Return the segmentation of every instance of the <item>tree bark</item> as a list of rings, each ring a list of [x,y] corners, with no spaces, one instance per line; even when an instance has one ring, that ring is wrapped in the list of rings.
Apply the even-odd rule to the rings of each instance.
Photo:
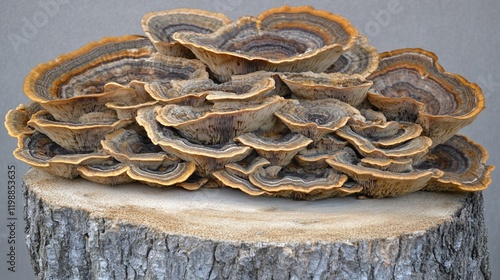
[[[208,189],[191,192],[175,188],[161,189],[135,184],[116,186],[99,185],[80,179],[68,180],[52,176],[37,170],[30,170],[24,179],[27,229],[27,244],[37,279],[490,279],[482,193],[461,194],[420,192],[393,199],[376,199],[336,198],[310,202],[264,197],[252,197],[231,189]]]

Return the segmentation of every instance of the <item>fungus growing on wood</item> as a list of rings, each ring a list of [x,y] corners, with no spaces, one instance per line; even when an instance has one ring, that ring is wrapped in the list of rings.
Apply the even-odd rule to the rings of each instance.
[[[380,54],[379,68],[368,77],[374,83],[372,87],[373,94],[369,94],[369,102],[379,108],[390,119],[416,122],[423,127],[423,134],[431,138],[434,146],[444,142],[452,136],[463,127],[471,123],[485,107],[484,97],[480,88],[475,84],[469,82],[461,76],[447,72],[437,63],[437,58],[433,53],[420,49],[402,49]]]
[[[286,73],[280,74],[281,79],[285,82],[295,96],[302,99],[312,100],[316,100],[334,98],[349,104],[355,107],[359,106],[367,98],[367,93],[373,82],[365,80],[362,76],[355,74],[351,75],[335,73],[329,74],[323,73],[303,72],[301,73]]]
[[[166,55],[180,57],[195,58],[192,52],[171,38],[177,32],[192,32],[200,34],[209,34],[232,22],[225,15],[197,9],[175,9],[164,11],[146,13],[142,20],[142,27],[147,36],[158,51]]]
[[[257,17],[241,17],[235,22],[224,26],[213,33],[204,35],[186,32],[178,32],[173,35],[173,39],[191,50],[197,58],[206,63],[219,80],[226,81],[233,75],[250,73],[258,70],[262,70],[286,72],[291,71],[298,72],[307,71],[322,72],[332,65],[342,53],[352,47],[359,32],[346,20],[339,16],[324,11],[316,10],[309,6],[297,7],[284,6],[265,11]]]

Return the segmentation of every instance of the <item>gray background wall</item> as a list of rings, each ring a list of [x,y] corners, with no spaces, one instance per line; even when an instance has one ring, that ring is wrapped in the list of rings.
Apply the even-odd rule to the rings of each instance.
[[[0,70],[0,115],[4,116],[8,110],[28,101],[22,91],[24,78],[32,67],[106,36],[116,36],[126,34],[143,34],[140,23],[143,15],[148,12],[185,7],[205,9],[224,13],[232,19],[245,15],[255,15],[268,8],[285,4],[294,5],[310,5],[342,15],[348,19],[363,33],[367,35],[371,43],[381,52],[403,47],[419,47],[432,51],[438,55],[441,63],[447,71],[460,74],[481,86],[485,94],[487,108],[472,125],[461,131],[487,148],[490,154],[489,163],[500,167],[500,149],[498,145],[500,137],[499,116],[500,98],[496,95],[500,88],[500,51],[500,2],[496,0],[443,0],[439,1],[425,0],[414,1],[396,0],[374,0],[370,1],[352,0],[322,1],[245,1],[241,0],[203,1],[186,0],[176,1],[150,1],[144,2],[128,0],[91,1],[87,0],[74,1],[64,0],[17,0],[13,1],[2,1],[0,5]],[[16,141],[8,136],[4,129],[0,129],[0,279],[33,279],[24,243],[24,228],[21,223],[22,219],[21,178],[29,167],[13,159],[12,152],[16,146]],[[499,172],[494,171],[492,185],[484,192],[486,216],[489,238],[489,248],[494,279],[500,279],[500,221],[498,217],[500,194],[498,186]],[[17,226],[16,230],[17,260],[17,273],[7,272],[6,256],[7,252],[7,211],[6,200],[7,165],[15,165],[17,172]]]

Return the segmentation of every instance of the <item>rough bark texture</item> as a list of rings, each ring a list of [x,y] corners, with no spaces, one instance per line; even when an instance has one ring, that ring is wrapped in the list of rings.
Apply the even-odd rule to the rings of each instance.
[[[219,240],[196,236],[181,235],[126,221],[115,220],[80,209],[59,206],[49,202],[57,199],[43,197],[43,193],[32,191],[34,181],[25,181],[25,216],[27,224],[27,243],[37,279],[490,279],[484,219],[482,193],[474,193],[463,195],[462,203],[448,220],[427,229],[390,237],[349,240],[302,242],[260,242],[240,240],[236,241]]]

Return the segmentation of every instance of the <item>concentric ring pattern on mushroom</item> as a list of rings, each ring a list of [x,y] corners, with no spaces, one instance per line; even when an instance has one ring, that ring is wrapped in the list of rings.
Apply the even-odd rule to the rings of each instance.
[[[114,185],[137,181],[155,187],[179,187],[194,191],[203,187],[225,187],[237,189],[252,196],[270,196],[312,200],[338,196],[357,195],[380,198],[398,196],[421,190],[430,191],[463,192],[485,190],[491,182],[490,174],[494,167],[487,165],[488,151],[467,137],[456,133],[471,123],[486,106],[481,89],[461,76],[445,71],[434,54],[423,49],[401,49],[379,54],[374,46],[346,19],[339,15],[307,6],[284,6],[268,10],[256,16],[246,16],[232,21],[222,14],[193,9],[181,9],[148,13],[141,22],[146,36],[136,35],[103,38],[34,68],[25,79],[24,92],[31,101],[8,112],[4,123],[10,135],[18,139],[18,148],[13,152],[16,158],[34,167],[54,175],[72,179],[79,177],[102,184]]]

